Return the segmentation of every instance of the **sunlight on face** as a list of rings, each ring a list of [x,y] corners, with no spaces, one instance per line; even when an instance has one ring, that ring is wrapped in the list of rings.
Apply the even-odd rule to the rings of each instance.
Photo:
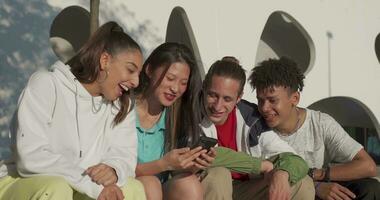
[[[282,86],[274,86],[273,88],[269,88],[262,90],[257,90],[256,93],[257,93],[258,107],[259,111],[266,121],[267,125],[272,128],[282,128],[289,118],[294,105],[294,96],[297,92],[289,94],[288,89]]]
[[[209,118],[214,124],[218,125],[223,124],[226,120],[229,114],[233,109],[236,105],[240,99],[239,95],[240,82],[234,79],[219,76],[215,75],[212,79],[210,87],[207,92],[206,103],[207,113]]]
[[[108,72],[108,77],[101,86],[101,92],[106,99],[110,100],[114,100],[121,96],[123,92],[127,89],[132,89],[138,86],[139,82],[139,75],[141,71],[142,67],[142,53],[136,50],[134,51],[127,50],[119,53],[114,56],[110,56],[110,58],[106,68]]]
[[[151,88],[156,98],[160,103],[161,105],[165,106],[169,106],[173,104],[177,99],[183,95],[187,88],[188,83],[190,74],[190,67],[185,63],[181,62],[177,62],[170,65],[168,69],[165,74],[166,67],[162,66],[155,70],[151,75],[151,81],[152,83]]]

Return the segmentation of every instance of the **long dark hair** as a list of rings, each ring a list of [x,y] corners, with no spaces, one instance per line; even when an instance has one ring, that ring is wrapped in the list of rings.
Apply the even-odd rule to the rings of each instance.
[[[167,108],[165,131],[165,150],[168,151],[172,149],[187,146],[194,146],[196,142],[198,142],[200,131],[201,113],[199,109],[201,105],[199,96],[202,88],[202,81],[199,70],[194,58],[192,51],[186,46],[182,44],[170,42],[167,42],[162,44],[155,49],[153,51],[144,63],[142,71],[140,74],[140,80],[141,84],[135,90],[136,94],[144,96],[150,94],[146,94],[151,83],[150,79],[146,72],[148,65],[150,70],[152,72],[161,67],[165,67],[164,73],[166,73],[169,68],[172,64],[177,62],[186,63],[190,69],[190,73],[187,88],[183,95],[175,101],[173,105]],[[160,81],[162,81],[163,76],[162,76]]]
[[[112,56],[114,56],[123,51],[129,50],[130,51],[137,51],[141,52],[140,46],[128,35],[124,32],[122,28],[115,22],[111,21],[106,23],[97,29],[97,30],[89,39],[78,52],[77,54],[66,63],[71,67],[71,71],[80,83],[90,83],[95,82],[100,72],[100,64],[99,60],[102,53],[106,52]],[[120,108],[119,113],[115,116],[114,121],[114,125],[118,124],[125,118],[128,113],[129,101],[129,93],[123,93],[123,95],[119,98],[120,102]]]

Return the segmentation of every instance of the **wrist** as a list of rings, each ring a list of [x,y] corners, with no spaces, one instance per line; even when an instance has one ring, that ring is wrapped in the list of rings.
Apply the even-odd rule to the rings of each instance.
[[[171,168],[169,164],[169,162],[167,162],[164,158],[164,157],[158,160],[158,164],[161,170],[159,171],[163,172],[161,171],[166,171],[171,170]]]
[[[273,165],[270,161],[264,160],[262,161],[261,162],[261,168],[260,172],[262,173],[266,173],[271,171],[272,169],[273,171]]]
[[[330,167],[328,166],[325,168],[323,168],[324,172],[324,176],[322,181],[326,182],[330,182]]]
[[[324,171],[323,169],[311,168],[310,168],[308,172],[308,175],[315,181],[319,181],[323,180],[324,176]]]
[[[309,168],[308,173],[307,173],[309,177],[313,179],[314,180],[316,180],[316,176],[317,168],[313,167],[314,168]]]
[[[290,179],[289,178],[289,173],[287,171],[279,169],[280,170],[276,170],[274,173],[275,176],[280,177],[286,180]]]
[[[316,195],[319,194],[319,188],[322,182],[316,182],[314,183],[315,191]]]

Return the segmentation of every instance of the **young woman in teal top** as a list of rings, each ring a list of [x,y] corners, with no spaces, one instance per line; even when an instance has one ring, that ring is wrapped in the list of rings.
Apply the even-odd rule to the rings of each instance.
[[[199,94],[202,88],[202,82],[200,74],[193,55],[189,49],[184,45],[176,43],[164,43],[155,49],[147,59],[144,64],[140,77],[140,84],[136,91],[136,110],[137,115],[136,126],[138,133],[138,164],[136,170],[136,175],[140,181],[144,184],[145,191],[148,199],[170,199],[203,199],[203,190],[198,178],[192,173],[210,166],[215,156],[215,151],[213,150],[208,153],[199,147],[191,149],[188,147],[194,147],[199,138],[201,117],[201,105]],[[164,184],[162,193],[161,184],[159,179],[164,180],[163,172],[176,171],[176,175]]]

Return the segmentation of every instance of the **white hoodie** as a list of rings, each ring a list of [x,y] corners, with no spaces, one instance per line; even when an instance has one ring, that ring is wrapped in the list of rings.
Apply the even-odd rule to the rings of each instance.
[[[130,112],[124,121],[113,128],[113,120],[119,109],[110,102],[105,100],[101,97],[92,97],[71,72],[69,66],[57,61],[53,66],[53,72],[36,72],[31,77],[19,100],[17,135],[17,168],[20,175],[26,177],[41,175],[52,175],[64,177],[74,189],[96,199],[104,187],[92,182],[90,176],[83,174],[87,168],[100,163],[104,163],[114,168],[118,177],[117,185],[121,186],[125,184],[128,176],[135,177],[135,172],[137,152],[137,138],[135,124],[135,111]]]

